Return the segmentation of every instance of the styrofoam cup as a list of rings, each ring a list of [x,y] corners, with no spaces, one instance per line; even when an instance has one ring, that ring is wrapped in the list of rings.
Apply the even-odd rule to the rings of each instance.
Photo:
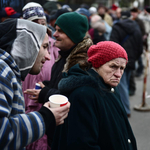
[[[68,98],[66,96],[59,94],[53,94],[55,95],[51,95],[49,98],[50,103],[50,107],[54,108],[55,107],[61,107],[67,104],[68,102]]]

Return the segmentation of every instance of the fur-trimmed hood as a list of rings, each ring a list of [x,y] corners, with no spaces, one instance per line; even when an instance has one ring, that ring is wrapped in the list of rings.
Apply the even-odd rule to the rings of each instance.
[[[68,72],[69,69],[73,66],[78,63],[80,64],[84,64],[87,60],[88,59],[87,52],[90,46],[94,44],[93,43],[92,40],[88,37],[87,37],[81,42],[77,44],[79,45],[75,46],[75,47],[71,52],[67,58],[66,60],[66,64],[64,66],[63,72]]]

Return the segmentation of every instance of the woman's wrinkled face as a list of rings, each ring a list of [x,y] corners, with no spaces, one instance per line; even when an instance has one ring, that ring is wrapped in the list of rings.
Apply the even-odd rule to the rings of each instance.
[[[119,83],[122,76],[127,63],[126,59],[122,58],[118,58],[114,59],[106,63],[98,68],[95,68],[95,69],[102,78],[103,78],[104,82],[112,87],[116,87]]]

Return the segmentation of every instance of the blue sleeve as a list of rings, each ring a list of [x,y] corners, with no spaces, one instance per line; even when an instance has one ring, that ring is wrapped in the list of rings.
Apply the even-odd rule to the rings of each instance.
[[[39,112],[32,112],[28,114],[25,114],[24,101],[21,84],[14,73],[10,68],[10,67],[0,60],[0,149],[22,149],[27,145],[38,139],[44,135],[45,131],[45,124],[43,118]]]

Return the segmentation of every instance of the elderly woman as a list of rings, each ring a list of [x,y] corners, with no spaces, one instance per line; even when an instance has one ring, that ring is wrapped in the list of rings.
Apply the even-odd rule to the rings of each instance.
[[[120,45],[114,42],[108,41],[104,41],[90,47],[88,51],[88,61],[86,65],[86,63],[78,64],[72,67],[68,72],[64,74],[64,78],[60,81],[59,86],[61,93],[67,95],[70,101],[71,105],[70,111],[67,119],[66,119],[64,124],[57,127],[52,145],[52,150],[105,150],[137,150],[135,137],[134,136],[130,125],[128,121],[127,115],[123,106],[118,92],[117,87],[123,74],[125,68],[128,61],[127,53]]]

